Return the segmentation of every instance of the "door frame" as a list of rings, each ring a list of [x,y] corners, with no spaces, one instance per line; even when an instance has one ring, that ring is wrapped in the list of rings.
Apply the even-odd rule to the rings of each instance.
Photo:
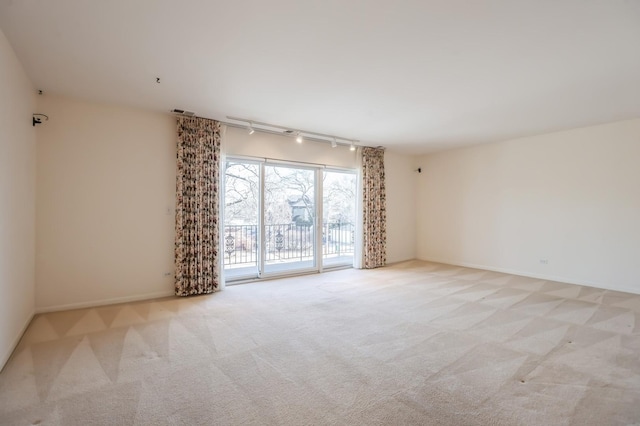
[[[323,195],[323,175],[324,171],[354,174],[357,178],[358,174],[357,169],[329,166],[316,163],[290,161],[270,158],[235,155],[231,155],[223,157],[222,162],[241,162],[259,165],[258,188],[258,233],[257,240],[258,248],[257,253],[256,272],[241,276],[229,282],[225,279],[225,285],[230,285],[277,278],[314,273],[321,273],[326,269],[333,269],[349,266],[347,264],[329,268],[324,268],[323,255],[323,210],[324,206]],[[315,228],[314,243],[314,266],[306,268],[299,268],[281,272],[282,271],[265,273],[266,246],[265,241],[265,222],[264,218],[265,208],[264,198],[265,186],[265,169],[267,165],[288,167],[315,171],[314,177],[315,181],[314,190],[315,213],[313,224]],[[226,189],[224,174],[222,174],[221,221],[222,231],[220,232],[222,247],[224,247],[225,210],[224,205]],[[356,178],[356,192],[358,189],[358,182]],[[224,276],[224,260],[222,266]],[[354,221],[358,220],[354,216]]]

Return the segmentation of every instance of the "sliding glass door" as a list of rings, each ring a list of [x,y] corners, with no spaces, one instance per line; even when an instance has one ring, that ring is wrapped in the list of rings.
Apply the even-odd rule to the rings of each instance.
[[[227,282],[321,270],[323,268],[353,264],[354,245],[355,193],[356,177],[353,171],[327,170],[323,167],[286,163],[276,163],[239,159],[230,159],[225,162],[224,221],[224,262],[225,278]]]
[[[224,166],[224,222],[223,243],[225,280],[253,279],[259,277],[260,257],[260,243],[259,232],[261,221],[261,208],[260,203],[262,164],[258,162],[227,160]]]
[[[323,174],[323,225],[323,264],[324,268],[347,265],[352,265],[354,260],[355,246],[356,174],[352,171],[325,170]]]
[[[269,275],[298,270],[317,270],[317,265],[315,253],[316,241],[316,220],[317,214],[315,196],[317,170],[286,165],[268,165],[264,165],[264,209],[263,213],[264,221],[263,229],[264,249],[264,273]]]

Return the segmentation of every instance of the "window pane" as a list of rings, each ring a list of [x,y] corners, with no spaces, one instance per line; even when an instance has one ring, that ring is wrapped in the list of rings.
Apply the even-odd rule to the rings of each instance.
[[[265,273],[285,272],[297,269],[311,268],[315,266],[315,198],[315,170],[283,166],[276,166],[266,165],[265,170],[264,209]]]
[[[323,265],[327,267],[349,264],[353,263],[355,244],[355,221],[356,199],[356,173],[348,172],[325,171],[323,183]]]
[[[225,275],[228,280],[254,277],[258,276],[258,232],[260,164],[231,161],[227,161],[225,165],[224,226],[224,261]]]

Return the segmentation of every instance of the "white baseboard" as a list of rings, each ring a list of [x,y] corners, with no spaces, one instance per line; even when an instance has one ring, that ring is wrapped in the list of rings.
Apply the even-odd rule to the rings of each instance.
[[[413,260],[419,260],[415,257],[411,257],[412,258],[389,259],[387,259],[386,265],[392,265],[401,263]]]
[[[172,296],[176,293],[172,290],[143,294],[106,299],[82,302],[68,304],[39,307],[36,308],[36,313],[45,313],[66,310],[89,308],[100,306],[115,304],[132,302],[165,297]]]
[[[3,370],[6,364],[17,347],[21,339],[35,315],[33,310],[29,316],[28,316],[27,320],[23,325],[19,332],[13,340],[6,353],[2,354],[2,358],[0,358],[0,372]]]
[[[396,265],[407,262],[412,261],[419,260],[421,259],[413,258],[408,258],[410,259],[397,260],[389,261],[384,265],[387,266],[391,266]]]
[[[451,265],[492,271],[522,276],[539,279],[559,282],[579,285],[607,290],[623,292],[635,294],[640,294],[640,289],[634,288],[612,286],[608,284],[599,283],[574,279],[566,277],[534,273],[527,271],[522,271],[510,269],[470,263],[453,261],[448,259],[429,258],[420,260]]]

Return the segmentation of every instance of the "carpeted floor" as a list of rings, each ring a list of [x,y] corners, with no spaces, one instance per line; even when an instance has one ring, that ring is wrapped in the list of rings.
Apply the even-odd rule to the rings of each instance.
[[[37,315],[0,377],[0,425],[220,425],[275,424],[396,425],[615,425],[640,424],[640,296],[478,270],[414,261],[375,270],[350,270],[236,286],[210,296],[168,299]]]

